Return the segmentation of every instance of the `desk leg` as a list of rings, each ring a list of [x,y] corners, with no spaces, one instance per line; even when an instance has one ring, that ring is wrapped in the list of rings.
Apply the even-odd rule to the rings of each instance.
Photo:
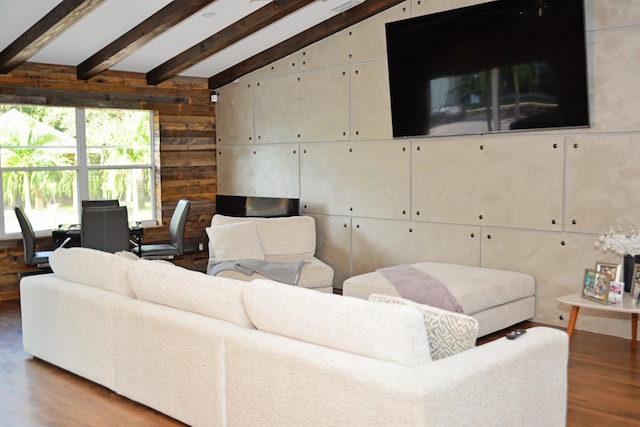
[[[138,246],[138,255],[141,259],[142,253],[141,249],[142,243],[142,236],[138,235],[136,237],[136,242]]]
[[[632,313],[632,324],[631,341],[632,351],[636,352],[637,340],[637,330],[638,314],[636,313]]]
[[[569,337],[569,339],[571,339],[573,331],[574,330],[578,315],[580,307],[576,306],[573,306],[571,310],[569,322],[567,328],[567,333]]]

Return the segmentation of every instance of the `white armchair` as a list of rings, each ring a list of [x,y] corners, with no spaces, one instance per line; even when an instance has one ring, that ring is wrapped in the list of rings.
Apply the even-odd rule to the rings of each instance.
[[[222,262],[245,260],[258,260],[270,263],[291,263],[304,262],[297,285],[325,292],[332,292],[334,271],[331,267],[315,257],[316,239],[315,220],[309,216],[299,216],[268,218],[260,217],[234,217],[217,214],[212,218],[211,227],[206,228],[209,239],[209,260],[208,271],[211,275],[213,267]],[[238,271],[229,270],[218,273],[218,275],[246,281],[266,277],[258,273],[248,274]]]

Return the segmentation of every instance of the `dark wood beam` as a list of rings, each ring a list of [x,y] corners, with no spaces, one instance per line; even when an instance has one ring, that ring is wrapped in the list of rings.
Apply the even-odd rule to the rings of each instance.
[[[180,72],[190,67],[248,36],[313,2],[315,0],[275,0],[251,14],[227,27],[198,44],[181,53],[147,73],[147,80],[148,84],[156,85],[175,76]]]
[[[6,74],[25,62],[39,50],[61,33],[94,9],[105,0],[63,0],[59,4],[0,53],[0,73]]]
[[[235,80],[240,77],[297,51],[333,34],[398,4],[405,0],[367,0],[367,1],[344,12],[274,46],[236,65],[209,78],[209,89],[216,89]]]
[[[77,70],[77,79],[87,80],[106,70],[150,41],[175,25],[217,0],[182,0],[172,2],[132,29],[78,65]]]

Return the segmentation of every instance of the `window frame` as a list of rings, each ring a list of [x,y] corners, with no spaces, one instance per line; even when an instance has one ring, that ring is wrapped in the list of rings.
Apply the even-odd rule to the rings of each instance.
[[[76,203],[79,208],[81,201],[89,198],[89,173],[93,170],[130,170],[139,169],[148,170],[150,183],[149,182],[150,211],[152,218],[141,222],[142,226],[156,226],[161,216],[161,208],[158,204],[160,199],[159,194],[160,159],[159,150],[160,145],[159,126],[157,119],[158,111],[142,109],[100,107],[102,108],[53,106],[6,102],[2,105],[23,105],[32,107],[55,108],[67,108],[75,110],[76,150],[76,165],[70,166],[2,167],[0,164],[0,178],[4,173],[11,172],[34,171],[74,171],[77,188]],[[145,112],[149,113],[149,163],[130,165],[90,165],[87,157],[86,110],[111,110]],[[22,232],[7,232],[5,228],[5,211],[13,209],[13,206],[5,206],[4,193],[4,185],[0,184],[0,194],[3,209],[0,213],[0,239],[13,238],[20,236]],[[37,237],[50,235],[53,229],[33,229]],[[80,221],[80,209],[77,210],[78,222]]]

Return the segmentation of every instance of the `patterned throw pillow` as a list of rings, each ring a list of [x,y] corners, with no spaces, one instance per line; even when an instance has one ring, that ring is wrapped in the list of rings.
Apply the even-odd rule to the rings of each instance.
[[[436,360],[444,358],[469,349],[474,347],[477,338],[478,328],[478,323],[476,319],[466,315],[445,310],[414,302],[400,297],[378,294],[372,294],[368,297],[370,301],[380,302],[392,304],[401,304],[413,306],[422,311],[425,317],[425,326],[427,331],[432,360]]]

